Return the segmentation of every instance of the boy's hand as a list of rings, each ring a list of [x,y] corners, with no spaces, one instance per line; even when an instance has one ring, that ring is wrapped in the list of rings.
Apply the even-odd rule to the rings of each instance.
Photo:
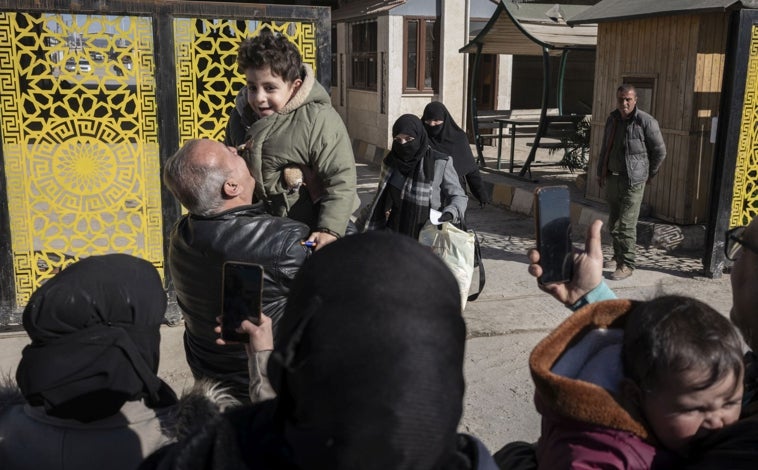
[[[595,219],[588,229],[584,251],[574,248],[573,261],[574,265],[572,280],[566,283],[559,283],[547,285],[539,285],[540,289],[550,294],[565,305],[569,306],[574,304],[590,291],[599,285],[602,279],[602,270],[603,258],[600,234],[603,222]],[[542,269],[539,263],[540,255],[538,250],[532,249],[527,253],[530,263],[528,270],[531,275],[537,278],[542,275]]]
[[[257,352],[275,349],[274,348],[272,324],[271,318],[261,313],[261,325],[256,325],[248,320],[243,320],[240,327],[236,330],[240,333],[246,333],[248,336],[248,341],[245,345],[246,350],[248,355],[252,355]],[[218,338],[215,342],[220,345],[237,344],[236,342],[228,341]],[[221,325],[214,327],[214,332],[221,334]],[[217,322],[221,321],[219,316]]]
[[[315,245],[314,251],[318,251],[325,246],[337,240],[337,237],[327,232],[322,232],[316,231],[311,233],[307,241],[315,242],[316,246]]]

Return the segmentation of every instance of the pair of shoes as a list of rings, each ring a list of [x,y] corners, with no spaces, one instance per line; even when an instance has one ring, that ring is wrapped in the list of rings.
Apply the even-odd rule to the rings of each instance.
[[[610,280],[621,280],[625,279],[629,277],[633,274],[634,269],[624,264],[620,264],[614,272],[610,276]]]

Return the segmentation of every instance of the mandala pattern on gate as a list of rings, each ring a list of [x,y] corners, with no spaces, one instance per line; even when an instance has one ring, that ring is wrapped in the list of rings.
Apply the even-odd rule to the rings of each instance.
[[[152,22],[150,18],[60,14],[33,14],[0,12],[0,117],[8,194],[17,306],[25,305],[33,291],[62,268],[82,257],[115,252],[128,253],[151,261],[163,273],[163,250],[154,55]]]

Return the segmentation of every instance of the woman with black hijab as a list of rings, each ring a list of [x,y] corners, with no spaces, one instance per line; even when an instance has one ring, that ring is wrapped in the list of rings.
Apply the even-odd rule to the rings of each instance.
[[[430,140],[430,144],[435,150],[452,157],[455,169],[460,179],[460,184],[465,190],[467,181],[470,191],[479,202],[481,207],[490,201],[483,185],[482,179],[465,132],[456,123],[442,102],[431,102],[424,109],[422,120]]]
[[[450,271],[434,253],[409,238],[390,233],[372,232],[342,238],[314,254],[296,276],[281,325],[279,341],[268,363],[268,376],[278,398],[243,409],[234,410],[190,438],[151,456],[142,469],[350,469],[430,470],[435,469],[497,469],[485,446],[474,437],[457,433],[465,387],[463,373],[465,331],[457,283]]]
[[[463,220],[468,199],[460,183],[451,158],[434,150],[431,146],[422,122],[416,115],[404,114],[394,123],[392,132],[393,142],[391,150],[383,162],[379,185],[372,203],[363,212],[356,222],[360,231],[388,229],[417,239],[421,229],[430,218],[430,209],[438,211],[442,214],[438,220],[457,223]]]
[[[135,469],[146,455],[174,439],[166,418],[177,413],[177,398],[172,389],[157,376],[160,339],[159,329],[164,317],[167,301],[160,277],[154,266],[144,260],[121,253],[87,258],[66,268],[34,292],[23,313],[23,325],[32,342],[23,351],[16,375],[17,388],[7,383],[0,393],[0,466],[5,470],[30,469]]]

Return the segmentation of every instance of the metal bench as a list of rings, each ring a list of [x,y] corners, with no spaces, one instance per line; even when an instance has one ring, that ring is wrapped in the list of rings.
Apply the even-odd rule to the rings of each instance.
[[[511,114],[511,110],[483,110],[473,116],[474,128],[474,142],[476,146],[477,154],[477,161],[480,166],[484,166],[483,148],[485,139],[491,139],[499,137],[499,125],[496,120],[500,118],[508,118]]]
[[[576,134],[578,125],[582,121],[588,117],[583,114],[572,114],[570,115],[546,116],[545,120],[544,133],[535,137],[535,142],[526,145],[533,147],[548,149],[564,149],[564,156],[569,150],[565,143],[565,139],[571,138]],[[535,154],[533,148],[523,166],[521,174],[528,172],[531,178],[531,166],[533,162]],[[553,166],[558,165],[561,163],[547,163],[539,166]],[[510,171],[513,172],[513,162],[511,159],[511,164]],[[552,140],[547,142],[542,140],[544,137]],[[586,149],[582,147],[582,155]],[[555,142],[556,138],[560,142]]]

